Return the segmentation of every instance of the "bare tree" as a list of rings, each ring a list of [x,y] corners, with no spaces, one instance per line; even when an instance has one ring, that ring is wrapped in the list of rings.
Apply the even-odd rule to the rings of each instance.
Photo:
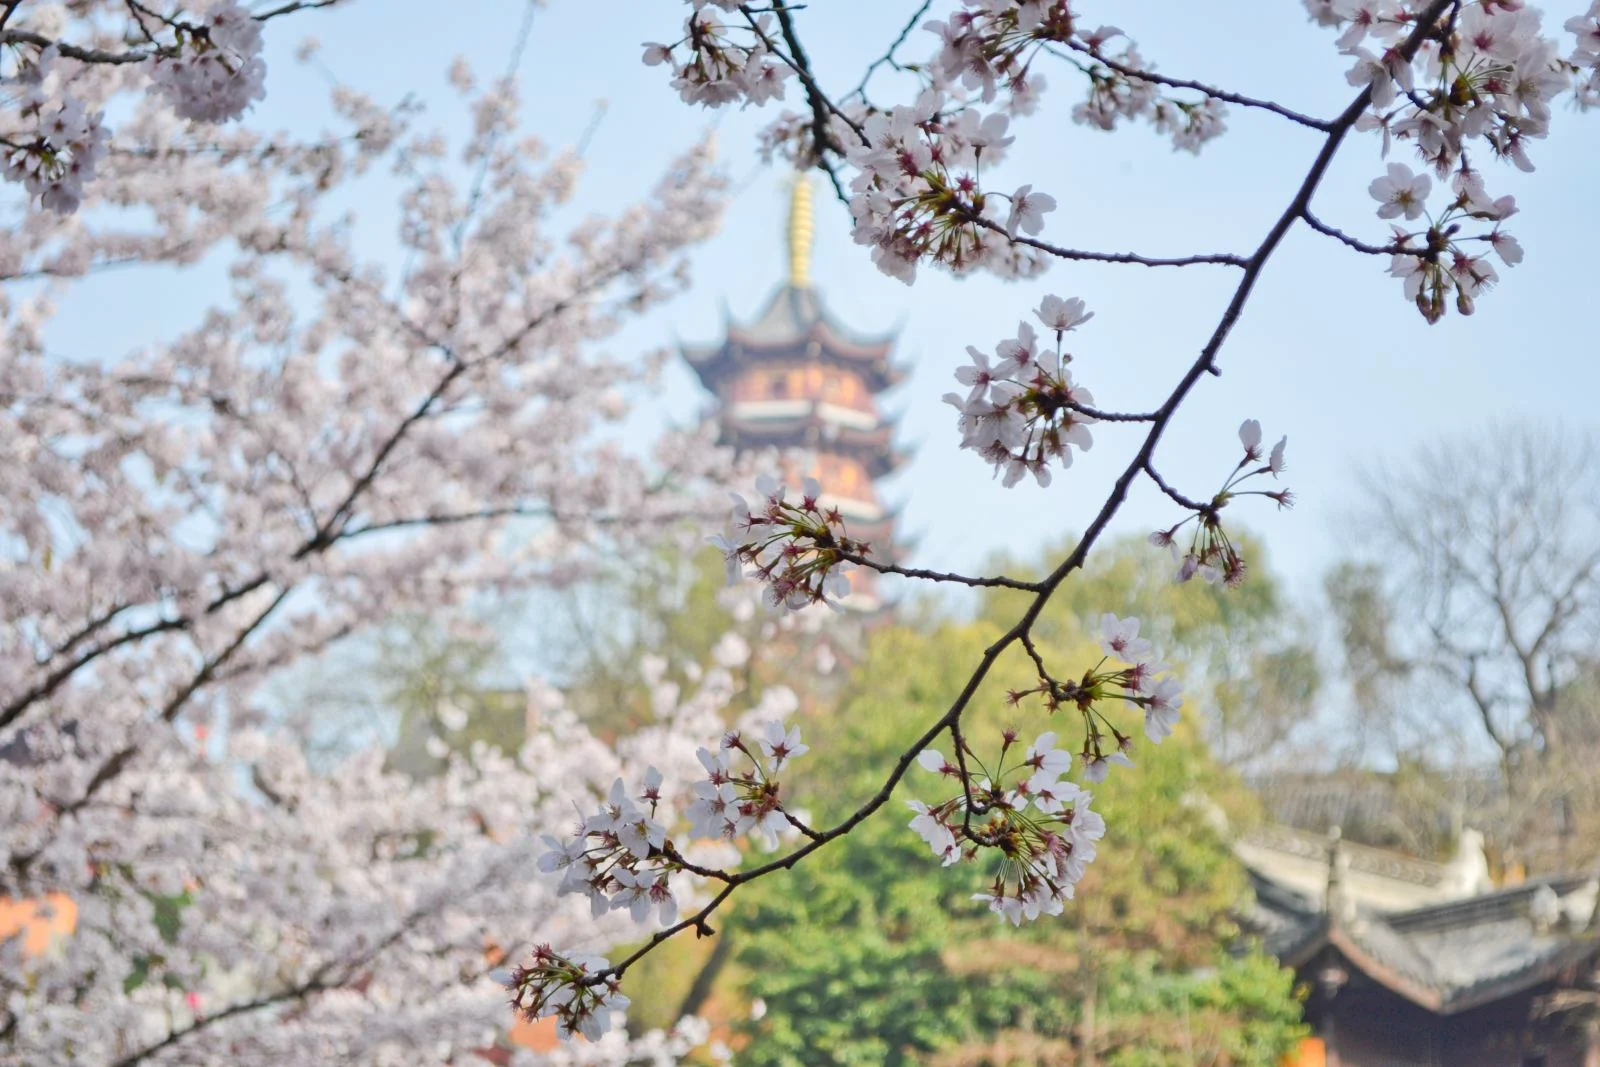
[[[1594,789],[1578,769],[1600,750],[1600,717],[1593,683],[1600,640],[1600,456],[1591,437],[1555,428],[1516,423],[1436,442],[1407,464],[1365,478],[1370,507],[1362,517],[1368,562],[1344,564],[1329,576],[1328,591],[1337,612],[1354,692],[1368,725],[1381,725],[1400,754],[1412,742],[1426,741],[1434,750],[1452,725],[1488,742],[1502,777],[1508,837],[1565,822],[1580,789]]]

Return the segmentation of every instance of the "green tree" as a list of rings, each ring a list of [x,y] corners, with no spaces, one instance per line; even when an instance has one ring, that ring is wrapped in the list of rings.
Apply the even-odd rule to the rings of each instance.
[[[1096,790],[1096,803],[1111,829],[1066,915],[1013,929],[971,899],[989,877],[984,863],[942,869],[906,826],[902,798],[936,799],[941,782],[914,769],[891,811],[798,866],[781,887],[757,883],[732,920],[743,991],[767,1005],[739,1059],[759,1067],[926,1063],[946,1067],[1012,1064],[1098,1064],[1114,1067],[1197,1063],[1274,1064],[1301,1031],[1289,974],[1258,954],[1230,955],[1239,934],[1228,915],[1245,894],[1244,876],[1225,846],[1225,823],[1248,818],[1249,804],[1234,781],[1210,761],[1193,730],[1181,730],[1163,746],[1141,746],[1136,769],[1121,769]],[[982,622],[921,632],[899,627],[879,631],[837,712],[810,724],[814,759],[792,787],[827,825],[876,789],[878,773],[939,711],[996,631]],[[1071,738],[1071,722],[1044,722],[1034,709],[1006,707],[1003,681],[1029,677],[1024,661],[1003,661],[975,705],[967,737],[980,752],[1002,727],[1017,724],[1025,738],[1052,726]],[[1077,623],[1058,618],[1045,652],[1066,673],[1099,657]]]
[[[1306,621],[1292,609],[1268,565],[1265,548],[1256,538],[1244,533],[1233,538],[1251,567],[1249,579],[1239,588],[1225,589],[1197,580],[1178,585],[1167,555],[1137,536],[1123,537],[1098,549],[1084,569],[1063,585],[1034,627],[1035,638],[1047,642],[1078,633],[1083,621],[1095,613],[1113,611],[1120,616],[1135,615],[1170,660],[1184,664],[1191,710],[1197,714],[1213,756],[1230,767],[1255,767],[1281,759],[1297,728],[1308,719],[1322,682],[1314,640]],[[977,617],[1000,627],[1009,626],[1025,607],[1025,595],[1009,589],[985,590]],[[1024,578],[1042,577],[1041,564],[1001,557],[989,573],[1001,572]],[[1042,553],[1044,559],[1060,559],[1070,546],[1065,544]]]

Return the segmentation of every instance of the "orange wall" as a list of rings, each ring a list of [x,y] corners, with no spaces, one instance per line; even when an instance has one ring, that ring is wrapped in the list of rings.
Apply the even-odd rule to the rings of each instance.
[[[69,897],[60,893],[49,893],[41,900],[16,900],[0,897],[0,942],[21,935],[25,955],[35,956],[47,950],[57,938],[71,933],[76,925],[77,907]]]
[[[1327,1062],[1324,1042],[1320,1038],[1308,1037],[1301,1040],[1296,1050],[1285,1056],[1281,1067],[1326,1067]]]
[[[773,367],[748,368],[735,380],[730,390],[730,399],[736,402],[802,398],[820,400],[870,413],[875,411],[873,399],[859,375],[835,368],[811,364]]]

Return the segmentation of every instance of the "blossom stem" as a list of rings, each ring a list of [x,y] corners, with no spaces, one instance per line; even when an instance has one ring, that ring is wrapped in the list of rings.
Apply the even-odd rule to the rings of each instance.
[[[1308,206],[1301,214],[1302,219],[1313,229],[1320,233],[1336,239],[1357,251],[1372,255],[1389,255],[1396,251],[1395,246],[1380,246],[1367,243],[1353,237],[1334,227],[1323,222],[1312,213]]]
[[[1173,78],[1127,66],[1100,54],[1081,41],[1073,40],[1065,43],[1070,49],[1091,57],[1095,61],[1123,76],[1172,88],[1192,90],[1214,99],[1244,107],[1267,111],[1301,125],[1326,133],[1332,132],[1334,123],[1308,116],[1273,102],[1259,99],[1221,89],[1193,80]]]

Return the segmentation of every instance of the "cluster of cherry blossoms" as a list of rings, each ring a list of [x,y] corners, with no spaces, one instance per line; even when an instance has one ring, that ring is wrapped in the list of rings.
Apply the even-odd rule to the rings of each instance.
[[[1489,201],[1476,171],[1455,171],[1452,176],[1453,197],[1436,217],[1429,215],[1427,228],[1416,232],[1394,223],[1390,274],[1403,280],[1405,294],[1430,323],[1443,317],[1452,291],[1458,314],[1467,315],[1474,313],[1476,297],[1498,281],[1498,274],[1487,255],[1490,250],[1508,267],[1521,261],[1524,253],[1518,240],[1498,225],[1517,211],[1514,198],[1508,195]],[[1385,176],[1374,180],[1368,191],[1380,202],[1378,217],[1412,220],[1424,216],[1432,182],[1427,174],[1415,174],[1402,163],[1390,163]],[[1468,219],[1493,224],[1488,231],[1465,236],[1460,232]],[[1475,253],[1468,242],[1482,242],[1486,249]]]
[[[48,210],[64,215],[75,213],[106,149],[109,133],[102,124],[104,113],[80,85],[85,71],[100,66],[119,70],[113,93],[142,75],[179,118],[210,124],[236,119],[264,95],[263,36],[260,23],[238,0],[211,0],[192,12],[164,15],[143,4],[128,3],[122,14],[130,21],[126,34],[111,33],[92,16],[79,20],[96,34],[87,48],[55,39],[61,14],[42,5],[32,24],[16,3],[7,5],[1,24],[18,14],[18,28],[0,33],[0,44],[12,55],[13,72],[0,75],[0,94],[11,98],[9,112],[0,112],[0,143],[5,178],[19,183]],[[127,50],[127,40],[145,41],[141,48]]]
[[[1094,400],[1088,389],[1075,385],[1067,365],[1073,357],[1061,347],[1065,334],[1093,317],[1080,298],[1065,298],[1046,296],[1035,313],[1046,328],[1055,332],[1055,348],[1044,348],[1030,323],[1020,322],[1016,337],[998,343],[993,364],[988,355],[971,346],[966,349],[972,362],[956,370],[957,381],[969,390],[965,397],[951,392],[943,399],[957,409],[963,449],[973,449],[994,466],[997,475],[1004,471],[1003,484],[1011,488],[1030,472],[1041,487],[1050,484],[1052,460],[1070,468],[1073,446],[1086,451],[1094,444],[1088,427],[1097,420],[1088,412]]]
[[[678,905],[668,879],[679,863],[666,849],[666,830],[655,818],[660,800],[662,774],[653,765],[647,769],[639,799],[647,808],[639,809],[620,778],[615,780],[599,811],[585,818],[577,835],[564,840],[545,834],[544,841],[549,849],[538,861],[541,871],[562,873],[561,894],[586,893],[596,918],[610,910],[627,910],[636,922],[644,922],[652,909],[658,909],[662,925],[670,924],[676,918]]]
[[[1207,502],[1193,502],[1160,483],[1168,495],[1190,510],[1191,514],[1173,526],[1150,534],[1149,541],[1156,546],[1169,548],[1179,565],[1175,578],[1179,582],[1186,582],[1198,575],[1209,583],[1236,586],[1244,582],[1246,563],[1224,529],[1219,512],[1234,499],[1245,496],[1260,496],[1272,500],[1283,510],[1293,506],[1294,496],[1289,489],[1240,489],[1241,485],[1253,478],[1269,475],[1276,479],[1286,467],[1285,453],[1287,437],[1283,437],[1266,453],[1262,448],[1262,427],[1256,419],[1246,419],[1237,431],[1244,453],[1217,493]],[[1179,550],[1180,532],[1192,521],[1195,525],[1186,550]]]
[[[833,605],[851,590],[846,576],[849,556],[863,556],[870,552],[870,544],[848,537],[839,509],[820,505],[822,490],[815,478],[804,478],[799,502],[789,501],[789,489],[769,475],[761,475],[756,486],[764,499],[759,510],[752,510],[743,497],[732,493],[735,505],[730,516],[731,530],[710,541],[723,551],[730,585],[738,578],[744,566],[753,568],[745,575],[764,583],[771,606],[797,610],[818,602]]]
[[[1338,45],[1354,62],[1347,76],[1351,85],[1371,88],[1371,108],[1357,120],[1356,129],[1381,131],[1385,156],[1395,141],[1411,142],[1422,161],[1442,180],[1448,179],[1452,199],[1436,214],[1426,210],[1432,181],[1395,162],[1370,186],[1382,219],[1427,220],[1426,228],[1412,232],[1397,224],[1386,251],[1392,254],[1390,270],[1429,323],[1442,318],[1452,300],[1460,314],[1471,315],[1478,297],[1499,279],[1487,256],[1491,249],[1506,266],[1520,262],[1523,250],[1499,225],[1517,210],[1512,197],[1489,195],[1471,157],[1475,142],[1524,171],[1533,170],[1527,144],[1548,135],[1553,99],[1572,85],[1572,74],[1594,63],[1595,16],[1571,19],[1566,27],[1578,37],[1578,49],[1565,60],[1558,41],[1541,33],[1541,13],[1522,4],[1489,0],[1453,5],[1408,58],[1400,47],[1411,35],[1422,4],[1400,0],[1306,0],[1315,22],[1340,29]],[[1480,232],[1462,232],[1473,222],[1486,224]]]
[[[976,108],[956,105],[937,89],[928,89],[913,104],[870,115],[859,127],[859,136],[848,142],[846,158],[859,171],[850,183],[854,241],[871,248],[873,260],[883,272],[909,284],[914,281],[917,263],[926,258],[959,272],[985,267],[1006,274],[1033,273],[1038,263],[1018,250],[1012,240],[1019,231],[1031,235],[1041,232],[1044,214],[1056,208],[1054,199],[1026,185],[1009,194],[984,192],[980,182],[981,164],[998,162],[1013,139],[1008,133],[1009,119],[1002,112],[980,113]]]
[[[694,0],[693,10],[684,23],[684,36],[673,44],[645,43],[644,62],[651,66],[667,64],[673,73],[672,87],[686,103],[715,107],[735,101],[759,106],[769,100],[782,98],[791,69],[766,45],[775,22],[769,12],[750,17],[751,43],[745,44],[733,37],[734,28],[724,23],[712,7],[731,13],[740,10],[739,0]]]
[[[1018,756],[1018,732],[1006,729],[993,768],[984,764],[958,729],[951,732],[956,746],[954,761],[929,748],[917,756],[922,768],[958,782],[960,792],[936,804],[908,801],[915,814],[909,825],[947,865],[976,859],[987,850],[997,851],[1001,861],[989,892],[977,896],[1013,924],[1061,912],[1093,859],[1106,825],[1091,807],[1092,795],[1064,777],[1072,763],[1071,753],[1057,747],[1057,732],[1043,732]],[[1111,765],[1131,766],[1132,740],[1113,723],[1106,706],[1121,702],[1143,711],[1145,735],[1158,744],[1175,728],[1182,704],[1181,685],[1155,657],[1153,643],[1140,636],[1140,620],[1107,613],[1100,621],[1101,660],[1075,680],[1057,680],[1036,660],[1041,675],[1037,687],[1009,693],[1012,705],[1040,694],[1049,713],[1076,708],[1083,720],[1082,777],[1093,784],[1104,780]]]
[[[1209,96],[1190,101],[1165,94],[1160,84],[1139,75],[1154,72],[1120,28],[1105,25],[1083,33],[1068,0],[1026,0],[1020,3],[968,2],[968,10],[955,12],[946,20],[932,20],[923,27],[938,37],[941,49],[928,66],[933,85],[944,87],[958,86],[991,103],[1003,86],[1013,112],[1031,113],[1045,80],[1033,70],[1038,53],[1053,45],[1064,45],[1077,55],[1063,56],[1087,79],[1087,97],[1073,109],[1074,120],[1110,132],[1122,120],[1148,119],[1157,131],[1171,136],[1175,147],[1193,152],[1224,131],[1222,103]],[[1124,46],[1113,56],[1105,46],[1120,39]]]
[[[1061,777],[1071,765],[1071,754],[1055,747],[1056,734],[1044,732],[1016,759],[1018,740],[1015,731],[1006,731],[993,769],[987,768],[963,742],[954,764],[934,749],[923,750],[918,759],[923,768],[956,780],[960,788],[955,795],[932,806],[916,800],[907,802],[916,813],[909,825],[947,865],[972,860],[986,850],[995,850],[1001,859],[989,892],[976,895],[997,914],[1015,924],[1044,915],[1059,915],[1092,861],[1106,826],[1102,817],[1090,807],[1092,795]]]
[[[1576,70],[1578,78],[1575,88],[1576,99],[1582,108],[1600,106],[1600,0],[1594,0],[1585,15],[1571,17],[1565,22],[1564,28],[1576,37],[1576,45],[1568,60]]]
[[[776,776],[790,761],[808,752],[810,747],[801,741],[799,727],[787,727],[780,721],[770,721],[764,725],[758,745],[761,755],[754,753],[738,729],[725,734],[717,753],[701,747],[697,755],[708,777],[693,784],[695,798],[685,812],[691,824],[690,837],[733,839],[750,834],[759,835],[769,850],[777,848],[779,835],[792,832],[796,827],[780,800],[780,784]],[[734,753],[742,754],[744,766],[736,768]]]
[[[510,983],[512,1007],[528,1022],[552,1015],[558,1020],[558,1034],[564,1039],[580,1033],[591,1041],[599,1039],[610,1030],[612,1013],[622,1014],[632,1001],[620,991],[616,977],[596,980],[595,976],[608,968],[608,961],[600,957],[577,953],[559,954],[546,945],[538,945],[533,949],[529,960],[512,970]]]
[[[678,899],[668,881],[680,873],[727,882],[730,875],[688,859],[668,834],[661,771],[649,766],[637,796],[630,794],[622,778],[616,779],[597,811],[584,819],[576,833],[563,840],[546,834],[539,869],[563,874],[558,893],[587,895],[595,919],[614,911],[627,911],[636,922],[646,922],[655,911],[663,928],[677,921]],[[782,804],[779,773],[809,750],[798,729],[770,719],[759,730],[759,740],[752,745],[740,729],[726,731],[716,752],[701,746],[696,756],[706,775],[691,784],[692,801],[685,807],[689,838],[728,841],[747,835],[761,838],[769,850],[777,848],[780,836],[803,830],[804,822]],[[620,1012],[629,1002],[617,989],[618,972],[598,957],[555,952],[545,944],[534,949],[531,958],[513,971],[509,982],[514,1007],[528,1020],[554,1014],[564,1035],[578,1032],[593,1039],[608,1030],[611,1012]]]
[[[24,132],[0,136],[4,178],[21,183],[30,197],[38,197],[43,208],[62,214],[74,213],[81,202],[84,183],[93,178],[107,143],[102,111],[90,112],[81,101],[59,90],[59,49],[52,45],[44,48],[12,78],[0,80],[0,92],[18,91],[17,116],[29,125]]]
[[[169,20],[177,39],[171,49],[154,54],[152,81],[180,117],[194,121],[213,123],[236,119],[264,96],[266,65],[261,55],[264,37],[259,23],[235,0],[218,0],[196,21]]]
[[[1041,695],[1046,711],[1052,715],[1063,708],[1074,708],[1083,720],[1085,739],[1081,752],[1085,779],[1093,783],[1103,780],[1111,764],[1131,766],[1131,740],[1114,725],[1106,710],[1109,704],[1124,703],[1142,712],[1144,733],[1151,742],[1160,743],[1176,726],[1182,705],[1181,685],[1155,655],[1152,642],[1140,636],[1141,623],[1136,617],[1122,618],[1106,612],[1099,624],[1102,659],[1075,680],[1057,680],[1041,667],[1039,683],[1029,690],[1013,690],[1007,698],[1015,705],[1031,695]]]

